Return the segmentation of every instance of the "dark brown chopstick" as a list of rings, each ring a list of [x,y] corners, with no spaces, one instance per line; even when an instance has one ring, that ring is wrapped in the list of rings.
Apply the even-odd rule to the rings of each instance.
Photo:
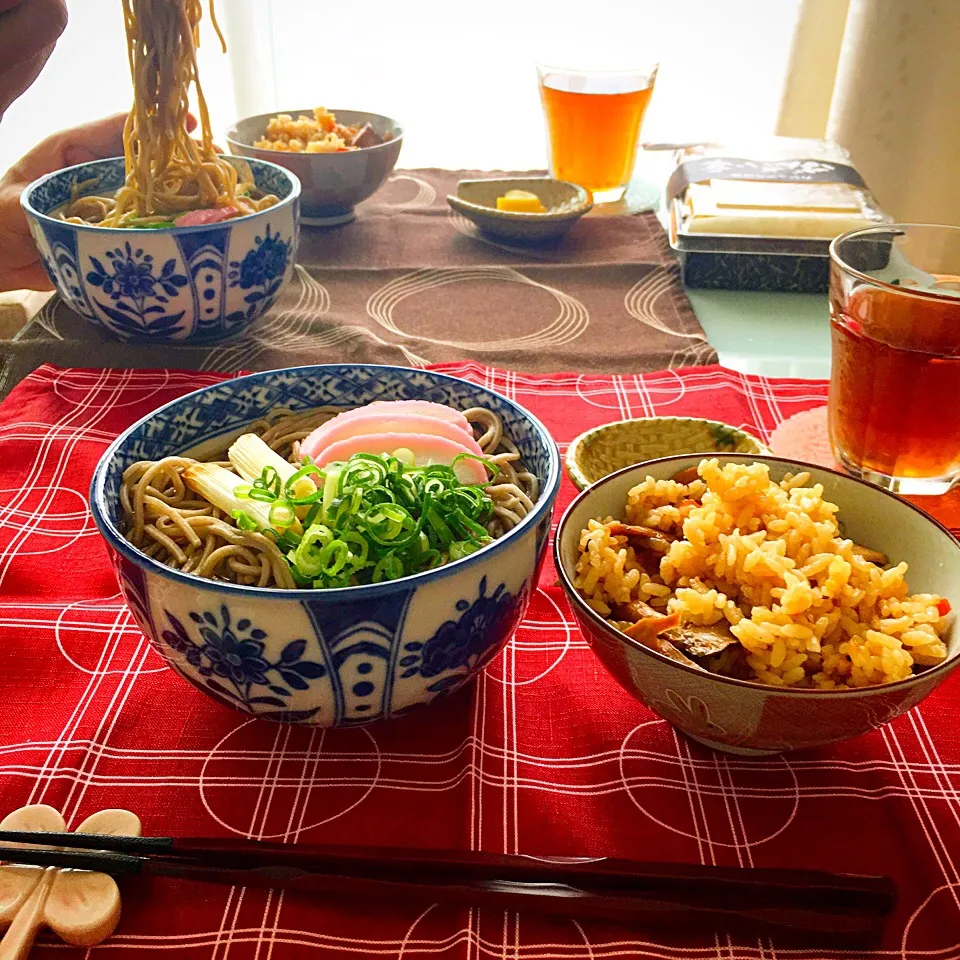
[[[781,938],[796,942],[856,947],[873,944],[881,937],[886,901],[860,907],[797,906],[788,899],[763,905],[748,900],[737,905],[719,905],[690,888],[682,895],[624,889],[595,889],[546,881],[521,883],[499,880],[440,880],[423,875],[416,878],[314,872],[297,867],[273,864],[250,868],[209,865],[200,858],[188,859],[170,855],[138,856],[125,853],[9,847],[1,853],[10,862],[93,870],[119,876],[163,876],[226,884],[267,887],[294,891],[306,895],[319,893],[387,902],[404,901],[492,907],[499,910],[528,910],[547,915],[610,920],[648,927],[664,927],[689,931],[724,931]]]
[[[751,869],[665,863],[647,863],[608,858],[598,860],[548,859],[480,852],[323,845],[279,844],[250,840],[210,838],[124,837],[65,833],[59,834],[0,831],[0,842],[40,844],[150,856],[173,856],[202,862],[205,866],[226,868],[291,867],[309,872],[382,878],[387,874],[415,882],[498,881],[521,883],[558,883],[606,890],[627,889],[676,897],[688,894],[717,904],[750,902],[757,906],[787,903],[794,906],[860,907],[883,915],[894,908],[897,897],[896,885],[889,878],[838,874],[812,870]]]

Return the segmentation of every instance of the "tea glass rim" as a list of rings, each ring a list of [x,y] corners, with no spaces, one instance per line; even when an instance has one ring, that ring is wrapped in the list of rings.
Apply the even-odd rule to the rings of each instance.
[[[830,262],[848,275],[894,294],[910,298],[920,298],[939,303],[958,304],[958,298],[947,294],[907,287],[882,280],[849,265],[838,252],[839,245],[844,241],[878,232],[890,232],[907,228],[916,228],[940,230],[960,234],[960,225],[919,222],[895,222],[884,224],[877,224],[848,231],[836,237],[830,242],[828,250]]]
[[[593,76],[631,76],[639,74],[643,74],[649,78],[655,77],[661,63],[657,57],[652,59],[639,62],[636,66],[612,68],[598,68],[567,66],[546,61],[536,61],[535,65],[538,73],[541,77],[547,71],[553,71],[570,75]]]

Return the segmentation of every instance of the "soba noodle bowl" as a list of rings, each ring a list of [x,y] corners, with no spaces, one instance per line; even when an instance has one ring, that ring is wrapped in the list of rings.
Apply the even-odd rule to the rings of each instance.
[[[270,517],[297,525],[283,530],[254,522],[243,510],[227,510],[231,501],[198,481],[197,472],[210,473],[229,487],[237,478],[225,480],[219,470],[239,469],[237,452],[242,442],[259,443],[247,435],[205,461],[179,455],[132,464],[123,474],[120,496],[124,534],[130,543],[162,564],[199,577],[255,586],[280,588],[348,586],[405,576],[458,559],[510,531],[532,510],[539,495],[539,479],[524,466],[516,445],[505,435],[501,419],[491,410],[477,407],[462,413],[483,456],[460,456],[490,464],[480,472],[494,474],[485,484],[466,484],[453,478],[453,466],[418,466],[398,450],[395,457],[359,452],[347,461],[302,468],[301,443],[344,410],[331,407],[296,413],[281,409],[251,425],[248,432],[263,443],[264,456],[246,476],[253,477],[273,454],[289,464],[286,473],[313,471],[308,489],[318,493],[296,504],[297,521],[288,506],[270,505]],[[268,498],[268,490],[281,491],[264,465],[264,484],[233,490],[240,496]],[[434,492],[420,515],[403,496],[406,485]],[[297,561],[309,539],[323,573],[316,578]],[[305,479],[295,475],[282,486],[288,493]],[[372,404],[353,413],[392,406]],[[365,486],[349,481],[359,476],[368,478]],[[390,470],[393,478],[375,484]],[[429,514],[441,506],[442,518]]]
[[[249,177],[241,178],[235,165],[218,155],[214,145],[209,112],[200,81],[197,60],[202,0],[122,0],[134,101],[124,129],[125,183],[113,196],[79,195],[96,185],[88,182],[75,185],[73,198],[59,213],[67,221],[111,227],[130,227],[148,229],[209,223],[252,213],[277,203],[276,197],[259,193]],[[199,116],[199,140],[192,139],[187,129],[190,88],[195,87]],[[225,53],[226,46],[210,0],[210,19]]]

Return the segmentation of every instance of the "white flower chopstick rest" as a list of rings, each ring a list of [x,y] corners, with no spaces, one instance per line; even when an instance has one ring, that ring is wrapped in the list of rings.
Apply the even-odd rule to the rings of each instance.
[[[120,892],[114,879],[106,874],[86,871],[5,864],[0,867],[0,928],[8,927],[0,943],[0,960],[21,960],[26,957],[40,928],[47,927],[72,946],[89,947],[100,943],[113,933],[120,918]],[[63,832],[66,828],[61,814],[52,807],[38,804],[17,809],[0,822],[0,830]],[[123,836],[140,836],[141,828],[139,818],[127,810],[110,809],[97,812],[82,822],[75,832]],[[4,844],[0,844],[1,858]]]

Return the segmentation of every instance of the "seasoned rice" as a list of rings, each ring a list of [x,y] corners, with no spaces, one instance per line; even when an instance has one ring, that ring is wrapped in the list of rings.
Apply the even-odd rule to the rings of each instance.
[[[905,679],[917,669],[940,663],[947,655],[944,639],[950,607],[934,594],[908,594],[906,562],[884,567],[861,555],[861,548],[839,534],[837,506],[823,499],[823,488],[805,472],[774,483],[765,464],[724,464],[714,459],[700,462],[697,479],[688,484],[648,478],[628,492],[624,522],[664,532],[672,540],[656,567],[610,527],[614,520],[591,520],[581,535],[575,585],[595,611],[611,619],[614,605],[641,600],[662,613],[680,612],[684,623],[703,625],[726,623],[739,643],[704,665],[709,669],[774,685],[828,689],[860,688]]]

